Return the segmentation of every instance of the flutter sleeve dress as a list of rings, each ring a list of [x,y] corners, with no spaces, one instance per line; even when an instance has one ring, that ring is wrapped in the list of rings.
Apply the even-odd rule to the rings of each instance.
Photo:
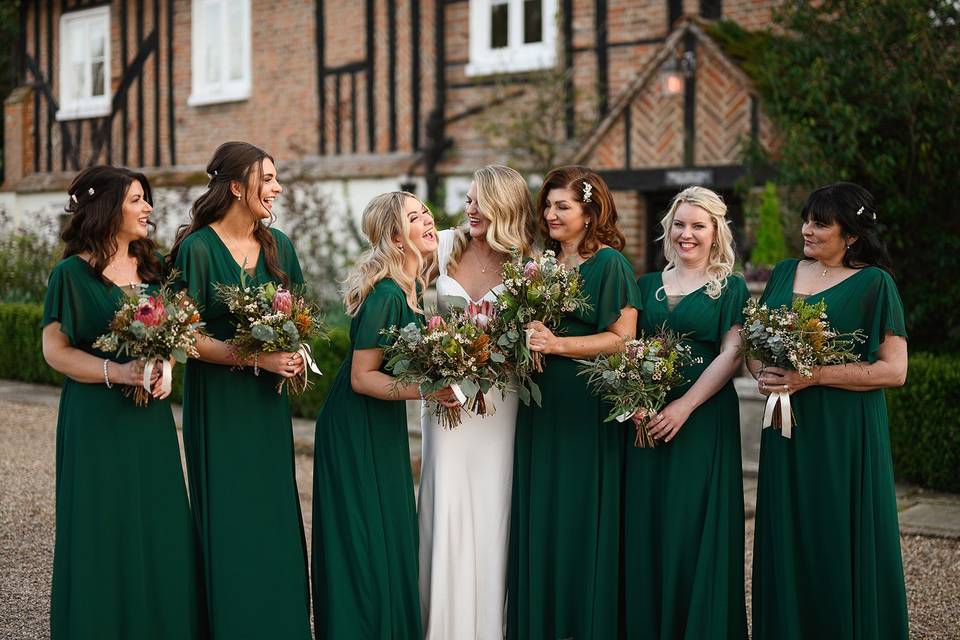
[[[886,403],[883,390],[853,391],[815,385],[793,393],[791,401],[796,420],[790,440],[773,428],[763,430],[760,453],[753,572],[753,637],[758,639],[799,640],[806,638],[899,639],[908,638],[908,620]],[[880,268],[866,267],[834,286],[806,298],[810,303],[825,301],[830,325],[839,332],[865,331],[868,339],[856,349],[861,361],[872,364],[886,335],[906,336],[903,307],[892,277]],[[771,307],[790,306],[795,296],[793,289],[798,260],[788,260],[776,266],[761,300]]]

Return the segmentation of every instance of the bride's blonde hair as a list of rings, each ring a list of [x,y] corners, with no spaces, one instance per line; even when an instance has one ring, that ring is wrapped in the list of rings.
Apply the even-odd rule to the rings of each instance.
[[[715,233],[714,242],[709,251],[706,271],[709,279],[705,287],[706,293],[713,299],[719,298],[728,277],[732,274],[735,261],[734,242],[726,215],[727,207],[720,196],[712,190],[696,185],[685,189],[675,196],[667,213],[660,221],[663,233],[658,239],[663,241],[663,251],[667,264],[665,272],[675,268],[678,260],[678,254],[669,237],[669,232],[674,220],[675,214],[681,204],[688,203],[704,210],[712,221]]]
[[[486,234],[486,242],[495,251],[508,254],[516,251],[525,256],[531,254],[536,226],[530,195],[525,179],[514,169],[501,165],[488,165],[477,170],[472,177],[477,187],[477,206],[479,213],[490,221]],[[455,229],[454,243],[447,264],[447,271],[453,273],[469,241],[469,236],[464,227]]]
[[[360,257],[344,282],[345,286],[344,302],[348,316],[355,315],[377,282],[385,278],[392,278],[405,293],[408,306],[416,312],[422,312],[417,294],[418,283],[422,291],[425,286],[424,274],[432,264],[433,254],[425,258],[416,247],[406,241],[409,234],[409,221],[404,211],[406,198],[412,198],[422,205],[414,194],[404,191],[396,191],[382,194],[372,199],[364,209],[361,221],[361,228],[371,245]],[[405,252],[412,251],[417,259],[417,276],[413,277],[404,272]],[[398,236],[404,240],[403,250],[395,244],[394,238]]]

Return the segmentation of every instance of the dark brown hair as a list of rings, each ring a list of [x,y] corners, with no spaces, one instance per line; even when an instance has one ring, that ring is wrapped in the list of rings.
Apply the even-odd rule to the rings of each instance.
[[[70,216],[65,225],[61,235],[64,245],[63,258],[87,252],[90,256],[89,266],[105,284],[111,284],[103,275],[103,271],[118,249],[116,237],[122,225],[122,209],[128,190],[134,181],[139,182],[144,192],[144,199],[152,205],[152,193],[148,180],[144,175],[125,168],[101,165],[84,169],[73,180],[68,189],[69,198],[65,210]],[[159,282],[162,277],[161,266],[153,240],[146,238],[129,242],[128,254],[137,260],[137,272],[143,282]],[[153,229],[154,223],[149,220],[148,225]]]
[[[245,142],[227,142],[219,146],[205,169],[210,178],[206,191],[192,204],[190,223],[179,228],[168,258],[168,265],[174,265],[181,244],[190,234],[223,218],[234,200],[230,183],[239,182],[242,198],[249,204],[251,193],[259,199],[259,186],[263,178],[263,159],[269,159],[273,162],[273,157],[260,148]],[[289,286],[289,277],[280,267],[276,242],[267,225],[258,223],[254,230],[254,236],[262,248],[265,265],[270,274],[282,281],[284,285]],[[275,219],[271,213],[271,224]]]
[[[805,222],[811,220],[828,225],[838,223],[844,236],[857,238],[847,248],[841,261],[846,268],[860,268],[864,266],[875,266],[892,274],[891,261],[885,245],[879,233],[877,218],[877,209],[873,195],[862,186],[847,182],[839,182],[819,188],[811,193],[801,210],[801,219]]]
[[[543,216],[549,192],[553,189],[571,188],[589,220],[585,235],[578,247],[578,254],[583,257],[588,257],[594,253],[604,244],[622,252],[626,242],[624,235],[617,226],[618,216],[614,200],[604,180],[591,169],[581,166],[566,166],[553,169],[547,175],[536,198],[536,207],[537,223],[546,248],[559,252],[560,243],[550,238],[549,229]],[[589,202],[584,201],[585,188],[590,194]]]

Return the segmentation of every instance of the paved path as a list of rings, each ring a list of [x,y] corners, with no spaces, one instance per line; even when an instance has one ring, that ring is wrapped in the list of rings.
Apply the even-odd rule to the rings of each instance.
[[[34,640],[48,637],[49,590],[54,528],[54,461],[56,410],[58,399],[57,389],[0,381],[0,638],[7,640]],[[957,496],[933,494],[911,487],[897,487],[900,506],[903,553],[911,621],[911,637],[934,640],[960,639],[960,504]],[[297,474],[305,527],[309,541],[311,522],[313,421],[302,420],[295,425],[298,445]],[[745,558],[748,606],[753,530],[753,504],[755,500],[755,478],[745,477],[747,509]],[[418,435],[411,436],[412,448],[419,443]]]

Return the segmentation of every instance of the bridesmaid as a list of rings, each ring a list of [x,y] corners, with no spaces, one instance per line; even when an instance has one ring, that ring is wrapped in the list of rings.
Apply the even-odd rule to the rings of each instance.
[[[776,267],[760,300],[770,306],[789,305],[798,297],[813,303],[825,301],[830,324],[840,332],[865,331],[868,341],[857,347],[860,363],[819,367],[809,379],[790,371],[749,362],[762,394],[778,391],[793,392],[791,402],[797,421],[791,440],[772,428],[762,432],[753,572],[753,638],[790,640],[813,637],[895,639],[908,638],[908,620],[884,388],[903,386],[907,372],[907,342],[902,304],[891,274],[888,255],[878,232],[875,200],[866,189],[851,183],[835,183],[812,192],[801,212],[805,260],[785,260]]]
[[[550,171],[538,195],[536,207],[548,249],[554,250],[562,264],[580,271],[591,307],[565,316],[556,335],[539,322],[532,323],[531,349],[546,354],[544,372],[537,381],[542,391],[542,406],[521,407],[518,413],[512,506],[508,598],[508,637],[516,639],[616,638],[619,630],[621,519],[621,492],[624,445],[623,426],[603,422],[609,410],[589,389],[574,360],[622,350],[622,341],[634,337],[641,301],[632,268],[621,252],[626,240],[617,226],[617,212],[608,187],[598,175],[585,167],[569,166]]]
[[[404,400],[421,398],[416,386],[395,386],[395,380],[383,371],[383,348],[389,344],[381,330],[422,322],[420,293],[438,241],[430,211],[411,193],[393,192],[374,197],[362,214],[362,229],[371,246],[348,276],[344,302],[351,319],[350,336],[352,346],[335,379],[316,421],[313,505],[313,595],[316,635],[321,639],[347,638],[413,640],[423,638],[418,596],[417,523]],[[438,396],[451,406],[452,393],[446,389]]]
[[[56,525],[50,629],[51,639],[121,640],[126,639],[204,638],[199,567],[171,405],[159,386],[159,373],[154,374],[153,399],[141,408],[122,393],[122,387],[141,385],[144,363],[94,349],[91,344],[105,332],[124,296],[137,297],[142,287],[153,292],[161,279],[161,264],[149,236],[152,193],[144,175],[121,168],[98,166],[83,170],[70,184],[67,211],[71,215],[63,232],[64,257],[51,272],[44,306],[42,342],[45,361],[65,376],[58,414],[56,464]]]
[[[431,410],[423,411],[423,468],[419,498],[420,544],[420,595],[426,638],[441,640],[456,638],[503,639],[508,544],[515,432],[518,397],[514,392],[505,396],[493,390],[487,395],[487,404],[496,408],[495,414],[481,418],[464,412],[462,424],[455,431],[442,428]],[[503,287],[500,276],[502,266],[514,250],[524,256],[531,252],[536,224],[525,179],[510,167],[491,165],[475,171],[466,199],[467,229],[452,229],[439,232],[439,275],[436,285],[440,312],[446,312],[449,297],[459,298],[462,302],[493,303]]]
[[[655,448],[633,448],[630,434],[626,457],[625,508],[625,603],[627,637],[632,639],[741,638],[747,637],[744,590],[744,517],[738,397],[731,380],[741,365],[739,330],[748,293],[744,279],[731,275],[735,259],[733,240],[726,216],[727,207],[716,193],[701,187],[690,187],[676,195],[661,223],[666,269],[644,275],[639,281],[644,312],[638,329],[650,336],[664,327],[680,334],[700,362],[686,367],[683,373],[688,383],[670,393],[664,410],[636,428],[646,428],[659,441]]]
[[[254,638],[310,639],[309,602],[305,544],[295,477],[291,420],[286,393],[277,394],[277,376],[291,377],[305,366],[297,354],[281,352],[260,354],[249,362],[236,362],[225,342],[235,332],[230,313],[214,291],[217,284],[240,285],[242,270],[254,284],[272,282],[290,287],[304,282],[293,246],[284,234],[271,227],[273,202],[281,190],[273,160],[265,151],[245,142],[229,142],[219,146],[206,169],[211,182],[192,207],[190,224],[181,228],[168,259],[179,272],[179,282],[198,303],[210,337],[199,342],[199,359],[188,361],[184,388],[183,428],[192,506],[201,537],[211,632],[215,639]]]

